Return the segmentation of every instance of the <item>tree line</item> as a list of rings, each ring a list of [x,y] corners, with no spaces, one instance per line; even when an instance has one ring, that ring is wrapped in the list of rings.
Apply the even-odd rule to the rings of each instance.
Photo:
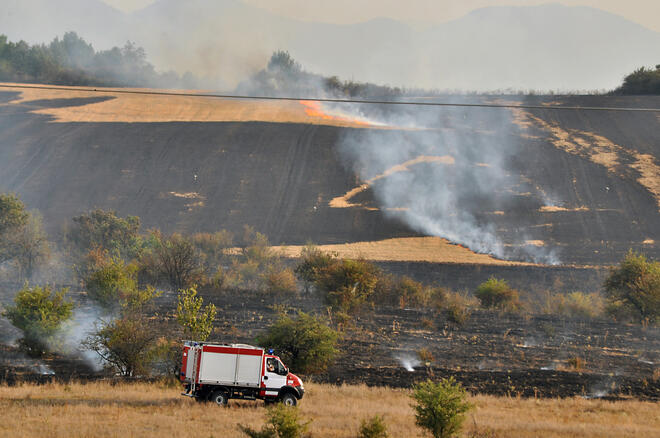
[[[195,88],[198,81],[190,72],[180,76],[172,71],[161,73],[157,72],[152,64],[148,62],[145,50],[129,41],[124,46],[98,51],[74,32],[67,32],[61,38],[56,37],[48,44],[29,44],[23,40],[16,42],[9,41],[5,35],[0,35],[0,81],[11,82],[32,82],[48,84],[75,86],[138,86]]]

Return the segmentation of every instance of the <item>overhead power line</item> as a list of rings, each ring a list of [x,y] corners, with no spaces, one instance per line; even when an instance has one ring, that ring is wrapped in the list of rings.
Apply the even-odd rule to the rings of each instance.
[[[380,105],[425,106],[447,107],[492,108],[534,109],[553,110],[605,111],[616,112],[660,112],[660,108],[618,107],[573,106],[551,105],[540,105],[485,103],[424,102],[412,100],[408,101],[375,100],[322,98],[308,97],[284,97],[219,94],[175,92],[106,88],[68,87],[33,85],[14,85],[0,84],[0,88],[35,89],[119,94],[195,97],[243,100],[288,101],[310,101],[326,103],[348,103],[357,104]]]

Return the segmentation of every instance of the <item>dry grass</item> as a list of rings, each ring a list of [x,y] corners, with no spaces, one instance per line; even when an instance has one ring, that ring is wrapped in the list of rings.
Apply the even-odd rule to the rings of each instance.
[[[240,423],[260,428],[264,414],[263,402],[233,402],[228,409],[197,403],[179,395],[178,388],[144,384],[122,384],[114,386],[99,382],[86,384],[57,384],[38,386],[0,387],[0,435],[14,438],[43,436],[60,437],[176,436],[181,437],[241,437],[236,426]],[[563,400],[551,399],[541,400],[477,396],[470,399],[477,407],[468,417],[465,432],[492,430],[499,437],[591,437],[660,436],[660,411],[656,403],[635,401],[613,402],[575,398]],[[423,436],[415,424],[408,391],[385,388],[368,388],[364,386],[337,386],[309,384],[306,395],[300,405],[303,416],[312,420],[311,431],[315,437],[356,437],[361,420],[377,414],[383,415],[393,438]]]
[[[113,93],[111,88],[95,87],[103,92],[85,91],[85,87],[67,87],[81,90],[2,88],[3,90],[20,92],[22,96],[11,103],[29,103],[35,101],[53,99],[68,99],[98,97],[113,97],[106,101],[80,106],[36,109],[32,112],[52,116],[56,122],[126,122],[130,123],[167,122],[237,122],[256,121],[280,123],[299,123],[354,127],[366,127],[364,122],[340,117],[326,116],[321,113],[309,113],[309,108],[304,102],[288,101],[254,101],[196,97],[192,96],[175,96],[141,95]],[[123,89],[127,90],[142,90],[140,89]]]
[[[335,252],[341,257],[352,258],[362,257],[368,260],[383,261],[423,261],[437,263],[461,263],[507,265],[532,265],[528,263],[514,262],[497,259],[489,255],[476,253],[463,246],[451,243],[445,239],[438,237],[412,237],[408,238],[395,238],[376,241],[359,242],[339,244],[318,245],[322,251]],[[287,257],[299,257],[304,246],[279,246],[273,247]]]

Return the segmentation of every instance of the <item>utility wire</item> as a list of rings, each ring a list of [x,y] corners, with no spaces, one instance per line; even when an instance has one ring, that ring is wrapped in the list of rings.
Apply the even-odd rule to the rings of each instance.
[[[33,85],[14,85],[0,84],[0,88],[34,89],[89,92],[115,94],[123,94],[169,96],[196,97],[242,100],[288,101],[310,101],[328,103],[347,103],[377,105],[433,106],[442,107],[493,108],[535,109],[552,110],[608,111],[615,112],[660,112],[660,108],[611,107],[535,105],[525,105],[486,103],[461,103],[439,102],[404,101],[345,99],[302,97],[287,97],[257,96],[222,94],[189,93],[181,92],[154,91],[104,88],[69,87]]]

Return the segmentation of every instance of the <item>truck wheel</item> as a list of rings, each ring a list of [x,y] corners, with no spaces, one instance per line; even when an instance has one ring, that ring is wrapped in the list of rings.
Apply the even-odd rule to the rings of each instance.
[[[297,401],[296,397],[292,394],[288,392],[284,394],[283,394],[280,399],[281,403],[285,405],[286,406],[295,406],[297,405]]]
[[[210,401],[211,401],[219,406],[223,406],[223,407],[227,406],[229,398],[227,393],[221,390],[217,390],[219,391],[216,391],[211,394]]]

